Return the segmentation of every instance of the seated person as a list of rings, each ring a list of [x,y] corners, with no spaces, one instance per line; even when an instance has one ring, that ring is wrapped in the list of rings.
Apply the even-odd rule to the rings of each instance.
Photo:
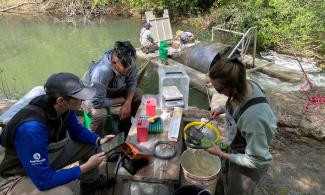
[[[93,133],[79,124],[75,111],[80,109],[81,104],[83,100],[91,98],[95,93],[94,89],[88,88],[84,86],[78,77],[70,73],[57,73],[49,77],[45,85],[45,95],[40,95],[33,99],[30,103],[15,114],[5,127],[1,135],[1,144],[5,149],[5,155],[3,160],[0,165],[0,192],[4,192],[4,194],[74,194],[66,184],[80,178],[81,182],[81,194],[88,194],[93,191],[109,187],[114,184],[114,178],[107,181],[107,177],[100,176],[98,167],[105,157],[104,152],[96,153],[102,150],[98,147],[115,136],[109,135],[101,139],[97,134]],[[70,168],[63,168],[79,160],[80,165]]]
[[[104,53],[101,60],[92,64],[84,75],[83,80],[85,84],[94,87],[96,90],[96,94],[92,100],[88,100],[84,102],[83,107],[90,117],[91,121],[90,126],[91,130],[99,134],[103,132],[107,118],[107,110],[111,108],[114,105],[122,105],[119,115],[120,121],[119,126],[119,130],[125,132],[127,134],[131,125],[130,117],[135,115],[141,102],[142,95],[142,91],[137,88],[137,73],[135,61],[136,57],[136,51],[129,41],[124,41],[126,42],[117,41],[114,48]]]
[[[180,48],[184,48],[192,46],[191,42],[192,43],[194,39],[194,37],[193,33],[189,32],[184,32],[180,30],[179,29],[176,33],[175,40],[180,42]]]
[[[158,50],[158,47],[151,35],[151,31],[150,28],[152,27],[150,23],[148,22],[146,22],[140,32],[140,38],[141,48],[144,53],[147,53],[145,54],[156,52],[154,51]]]

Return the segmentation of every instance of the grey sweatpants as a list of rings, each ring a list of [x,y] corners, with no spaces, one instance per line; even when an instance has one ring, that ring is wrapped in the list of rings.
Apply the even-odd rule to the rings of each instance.
[[[229,162],[226,173],[227,181],[226,180],[227,184],[226,194],[229,195],[253,195],[254,193],[255,188],[261,178],[265,175],[267,171],[269,166],[268,165],[262,168],[258,169],[254,169],[241,166],[235,164],[230,162]]]
[[[39,191],[37,187],[33,184],[30,178],[26,176],[14,176],[12,177],[0,178],[0,195],[20,195],[24,194],[29,195],[68,195],[73,194],[71,188],[76,185],[76,181],[73,181],[65,185],[53,188],[49,190],[45,191]],[[86,162],[89,158],[91,156],[97,152],[95,145],[91,145],[75,141],[70,139],[68,143],[65,146],[61,154],[54,159],[49,162],[53,170],[59,170],[73,163],[78,161],[81,163]],[[81,176],[81,180],[86,183],[90,183],[95,181],[99,176],[99,169],[95,168]]]

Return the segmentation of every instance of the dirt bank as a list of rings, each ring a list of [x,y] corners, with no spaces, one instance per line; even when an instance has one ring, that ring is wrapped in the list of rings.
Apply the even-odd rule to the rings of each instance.
[[[278,132],[271,147],[274,159],[271,167],[268,173],[259,186],[259,194],[325,194],[325,188],[323,184],[325,183],[325,121],[320,121],[320,117],[325,117],[325,106],[323,103],[320,107],[312,106],[310,112],[306,111],[304,108],[305,103],[308,102],[307,96],[299,91],[283,93],[277,92],[269,96],[269,100],[272,107],[278,118]],[[310,95],[316,92],[320,95],[325,96],[325,89],[316,87],[312,92],[309,92]],[[320,108],[320,116],[315,112]]]
[[[19,0],[8,0],[4,1],[0,1],[0,12],[7,13],[25,14],[29,15],[42,14],[47,14],[61,17],[65,18],[76,17],[80,16],[88,18],[94,17],[102,15],[127,16],[138,15],[137,13],[133,13],[132,10],[128,4],[124,2],[116,1],[109,2],[104,6],[95,5],[93,1],[63,1],[49,0],[45,1],[41,0],[33,0],[29,1]]]

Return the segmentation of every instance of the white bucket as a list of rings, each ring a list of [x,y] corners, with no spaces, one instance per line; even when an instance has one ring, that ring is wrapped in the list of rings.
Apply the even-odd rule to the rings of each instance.
[[[187,149],[189,150],[184,151],[181,157],[181,165],[183,174],[181,176],[181,186],[190,185],[194,185],[208,190],[211,194],[215,194],[216,185],[219,178],[219,174],[221,167],[221,162],[219,157],[212,155],[207,152],[203,150]]]

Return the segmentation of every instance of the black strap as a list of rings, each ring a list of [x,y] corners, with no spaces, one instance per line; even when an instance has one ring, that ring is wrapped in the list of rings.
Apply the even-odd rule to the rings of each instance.
[[[258,97],[254,98],[250,100],[242,107],[240,109],[239,113],[235,118],[236,124],[238,120],[243,113],[250,107],[256,104],[264,103],[268,103],[267,99],[265,98],[267,97]]]
[[[233,151],[244,154],[245,153],[245,149],[247,144],[246,140],[241,133],[241,132],[237,127],[237,132],[235,137],[230,146]],[[242,107],[240,109],[239,114],[235,118],[236,124],[242,114],[250,107],[257,104],[264,103],[268,103],[267,99],[264,97],[258,97],[250,100]]]

